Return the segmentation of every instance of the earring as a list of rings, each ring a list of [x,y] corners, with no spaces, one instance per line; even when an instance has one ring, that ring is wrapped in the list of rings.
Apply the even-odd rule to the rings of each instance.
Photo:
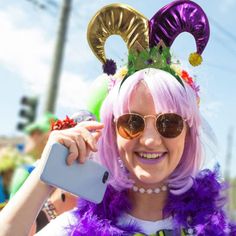
[[[129,174],[129,172],[125,165],[124,166],[124,162],[120,159],[122,158],[118,157],[118,163],[120,167],[120,169],[121,169],[123,173],[128,174]]]
[[[125,170],[125,167],[123,162],[120,157],[118,157],[118,161],[119,165],[122,170]]]

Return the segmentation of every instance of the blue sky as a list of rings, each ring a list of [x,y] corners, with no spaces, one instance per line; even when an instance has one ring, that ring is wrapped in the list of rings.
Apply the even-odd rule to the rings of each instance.
[[[39,97],[40,105],[38,111],[38,116],[42,115],[44,106],[54,47],[58,23],[59,11],[57,6],[50,5],[49,10],[41,10],[26,0],[9,0],[0,2],[0,80],[1,84],[0,88],[1,100],[0,98],[1,116],[0,135],[6,135],[10,136],[21,135],[15,128],[19,118],[18,113],[20,109],[20,98],[24,95],[35,95]],[[195,42],[192,36],[186,33],[180,35],[173,44],[172,51],[182,62],[183,66],[193,75],[197,75],[199,84],[201,88],[201,101],[200,110],[215,132],[218,142],[218,149],[215,148],[210,156],[214,156],[221,164],[224,170],[227,147],[227,136],[230,129],[235,135],[236,99],[236,71],[235,67],[236,47],[236,0],[195,0],[204,9],[209,18],[211,30],[210,40],[203,54],[203,64],[195,69],[188,65],[187,59],[190,52],[195,52]],[[61,118],[74,113],[80,108],[85,108],[85,102],[89,86],[95,78],[101,74],[101,65],[90,50],[86,40],[87,25],[92,16],[104,5],[114,2],[109,0],[96,0],[84,1],[74,0],[70,20],[65,54],[56,109],[56,114]],[[121,2],[131,5],[150,19],[160,8],[171,1],[163,0],[158,1],[152,0],[125,0]],[[127,52],[125,44],[117,37],[111,37],[106,44],[106,53],[108,58],[113,58],[119,61],[120,58],[126,58]],[[236,175],[236,157],[235,136],[232,148],[231,174]],[[60,6],[60,1],[55,1],[56,5]]]

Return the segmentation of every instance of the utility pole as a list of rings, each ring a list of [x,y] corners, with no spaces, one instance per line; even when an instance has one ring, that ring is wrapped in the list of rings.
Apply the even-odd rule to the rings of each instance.
[[[65,41],[66,37],[69,18],[70,11],[72,0],[63,0],[61,9],[59,25],[57,39],[54,54],[52,70],[51,72],[47,95],[45,108],[45,112],[49,112],[54,113],[57,96],[59,82],[62,64],[63,60],[63,56],[65,45]]]

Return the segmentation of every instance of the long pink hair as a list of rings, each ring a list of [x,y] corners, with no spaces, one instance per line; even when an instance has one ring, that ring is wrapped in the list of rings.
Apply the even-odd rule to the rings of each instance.
[[[104,101],[100,111],[101,117],[101,121],[104,125],[103,133],[98,144],[98,151],[99,161],[108,168],[111,176],[110,180],[110,184],[117,189],[120,190],[131,187],[133,183],[128,177],[128,174],[121,168],[118,160],[119,158],[119,154],[116,141],[116,135],[114,119],[129,111],[129,102],[132,94],[135,90],[135,88],[140,81],[144,81],[149,90],[154,100],[155,108],[158,112],[173,112],[178,114],[187,119],[188,128],[183,155],[180,162],[168,179],[170,190],[173,194],[180,194],[188,190],[192,184],[192,177],[194,177],[199,170],[202,162],[202,156],[199,130],[201,121],[195,93],[191,87],[184,82],[184,86],[173,76],[165,71],[149,68],[137,72],[131,76],[120,86],[120,82],[116,84]]]

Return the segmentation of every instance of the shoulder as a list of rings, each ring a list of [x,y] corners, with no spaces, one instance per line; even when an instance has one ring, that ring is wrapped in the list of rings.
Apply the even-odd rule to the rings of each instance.
[[[62,214],[55,219],[53,220],[48,224],[41,230],[35,235],[38,236],[49,235],[56,236],[67,236],[68,234],[69,227],[77,222],[77,220],[74,214],[75,210],[74,208],[73,210],[66,212]]]

